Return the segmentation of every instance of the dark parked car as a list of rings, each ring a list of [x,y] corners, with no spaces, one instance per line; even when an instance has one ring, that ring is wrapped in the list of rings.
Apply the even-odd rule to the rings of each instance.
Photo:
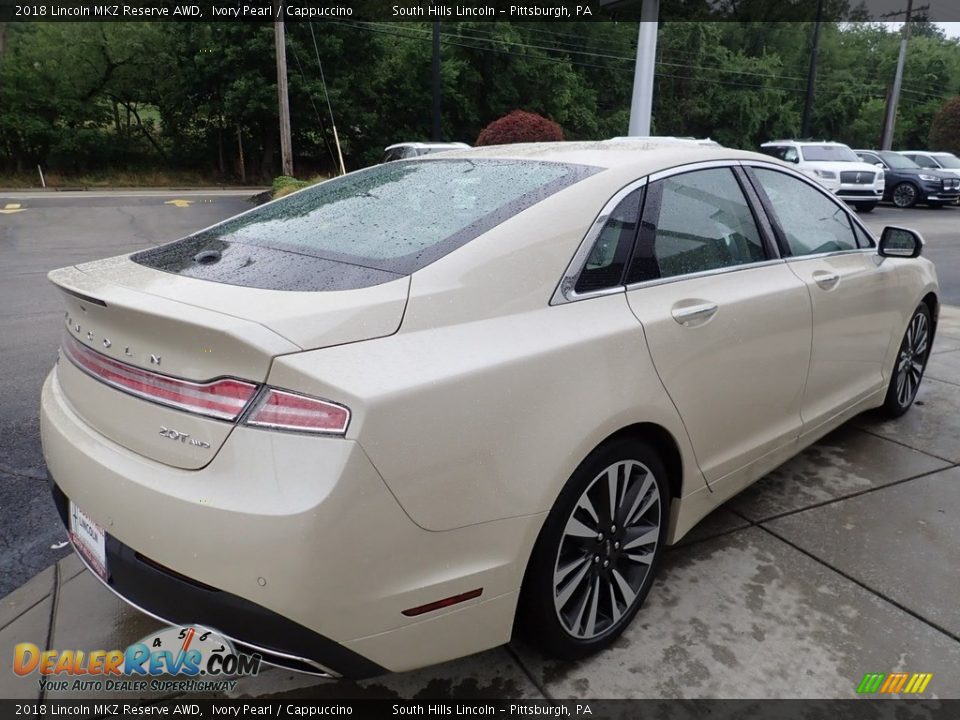
[[[951,173],[936,169],[924,168],[903,155],[892,151],[855,150],[856,154],[864,161],[884,168],[886,177],[884,199],[901,208],[910,208],[921,202],[933,207],[956,202],[960,195],[960,178]]]

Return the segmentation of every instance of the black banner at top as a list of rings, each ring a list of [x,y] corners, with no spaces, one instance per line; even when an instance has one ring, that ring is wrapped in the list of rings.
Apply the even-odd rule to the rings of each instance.
[[[280,19],[289,22],[318,21],[386,21],[409,22],[438,21],[585,21],[639,20],[642,3],[658,3],[658,19],[663,22],[694,21],[788,22],[813,21],[817,16],[819,0],[422,0],[285,0],[281,3],[277,0],[124,0],[117,2],[90,0],[0,0],[0,22],[38,21],[46,22],[106,21],[137,22],[165,21],[228,22],[270,22]],[[827,21],[903,21],[907,0],[822,0],[821,19]],[[914,4],[914,19],[932,21],[960,21],[960,0],[925,0]]]

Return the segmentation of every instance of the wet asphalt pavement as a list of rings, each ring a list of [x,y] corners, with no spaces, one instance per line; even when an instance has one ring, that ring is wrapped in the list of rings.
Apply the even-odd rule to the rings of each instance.
[[[62,315],[57,291],[46,281],[46,273],[55,268],[142,249],[177,238],[252,207],[248,200],[254,191],[152,192],[0,193],[0,409],[0,598],[69,552],[64,532],[48,493],[39,439],[38,405],[41,385],[56,356]]]

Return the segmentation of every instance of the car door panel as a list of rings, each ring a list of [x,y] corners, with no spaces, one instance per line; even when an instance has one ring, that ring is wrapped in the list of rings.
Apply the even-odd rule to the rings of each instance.
[[[708,483],[726,477],[798,437],[801,426],[800,406],[808,367],[811,338],[811,308],[806,287],[777,255],[763,221],[755,216],[747,199],[750,193],[729,167],[681,172],[649,183],[637,243],[628,272],[627,300],[644,330],[653,363],[686,428],[699,465]]]
[[[730,272],[630,290],[627,294],[631,309],[644,328],[654,365],[685,425],[701,470],[708,482],[718,480],[797,438],[801,425],[800,406],[808,367],[811,337],[811,312],[807,288],[782,261]]]
[[[809,369],[801,412],[805,433],[812,432],[882,386],[884,381],[884,359],[897,323],[898,299],[891,264],[885,264],[872,247],[863,248],[865,234],[857,228],[848,211],[840,202],[802,180],[773,168],[754,168],[751,176],[768,205],[787,258],[787,266],[807,287],[812,315],[812,342]]]
[[[892,290],[889,265],[882,267],[879,256],[870,250],[821,257],[789,259],[787,264],[809,289],[813,318],[813,329],[809,376],[802,414],[806,427],[815,427],[884,384],[883,363],[896,319],[891,302],[895,296]],[[829,285],[822,281],[827,277],[835,279]]]

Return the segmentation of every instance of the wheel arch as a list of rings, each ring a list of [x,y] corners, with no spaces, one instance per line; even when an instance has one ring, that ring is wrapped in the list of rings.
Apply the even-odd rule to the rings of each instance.
[[[668,480],[672,498],[681,498],[683,493],[683,459],[678,444],[670,431],[658,424],[650,422],[640,422],[624,427],[610,435],[597,445],[598,448],[611,441],[623,437],[628,437],[648,443],[659,453],[667,470]]]

